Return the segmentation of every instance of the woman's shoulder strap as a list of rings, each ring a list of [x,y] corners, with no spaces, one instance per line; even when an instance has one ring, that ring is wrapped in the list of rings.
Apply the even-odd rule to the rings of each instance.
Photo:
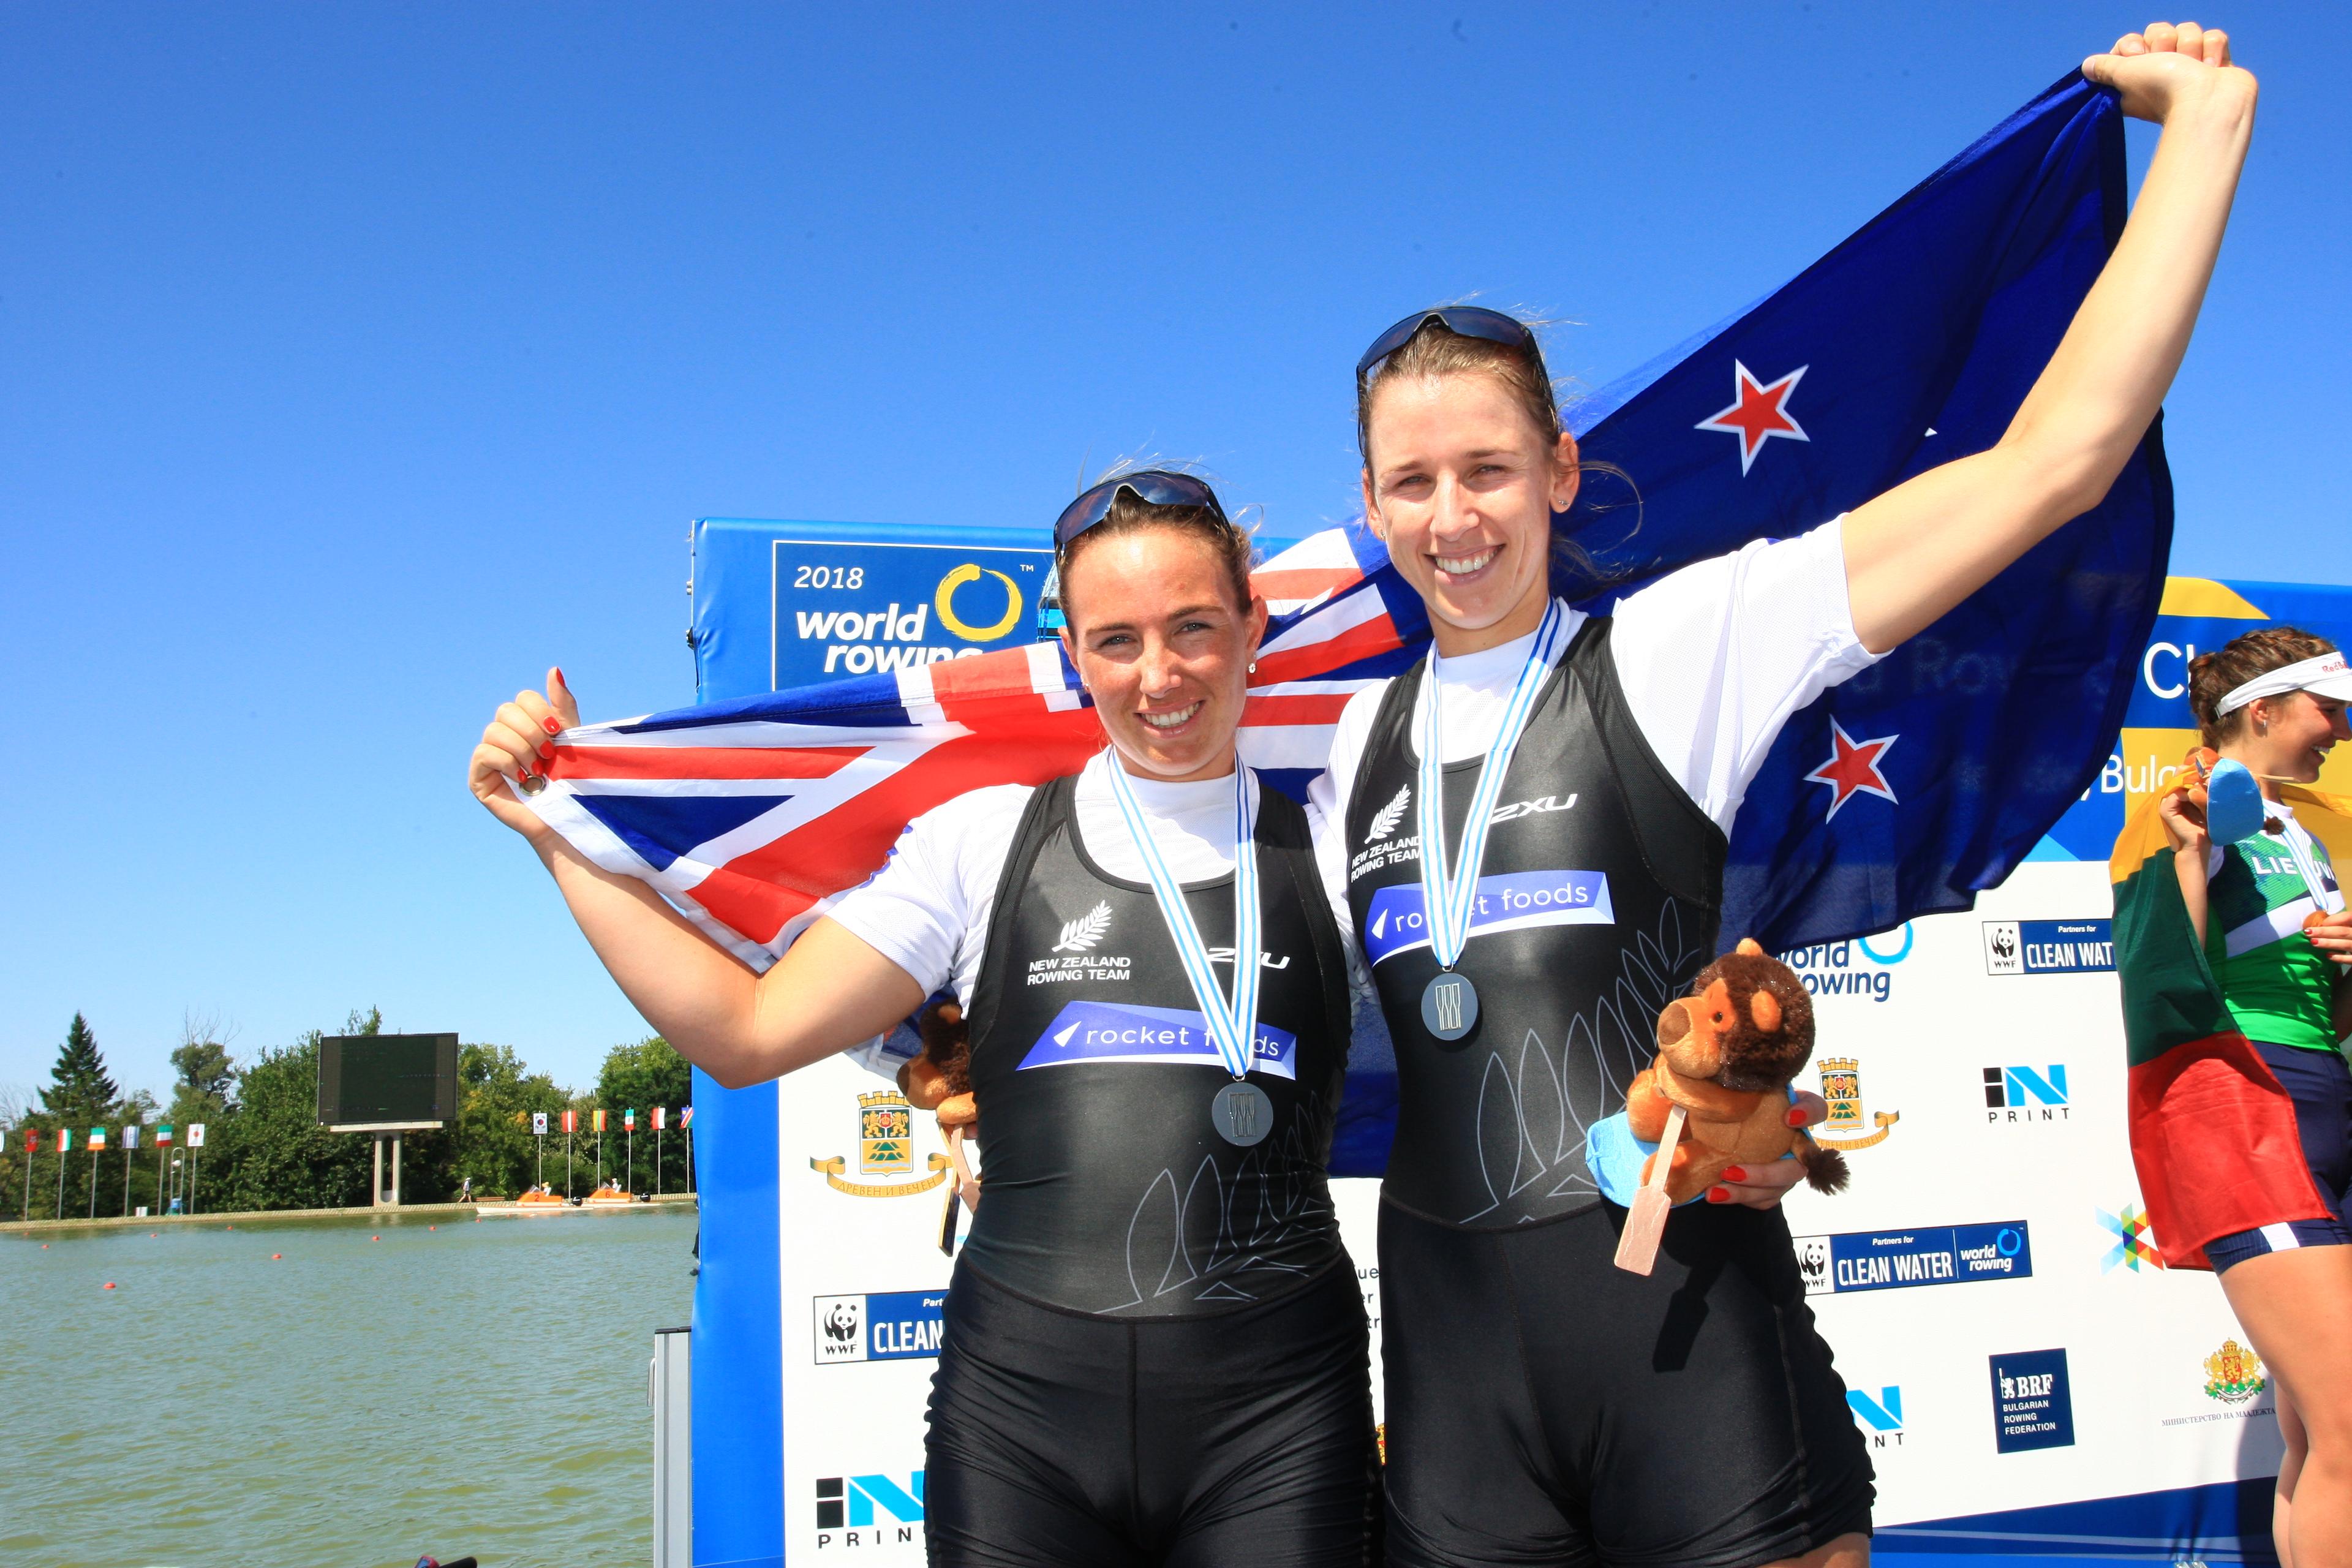
[[[1050,834],[1071,822],[1076,774],[1068,774],[1047,781],[1033,791],[1022,812],[996,885],[983,949],[983,960],[974,988],[969,1012],[970,1039],[982,1039],[997,1008],[1000,965],[986,959],[1002,951],[1016,920],[1021,889]]]

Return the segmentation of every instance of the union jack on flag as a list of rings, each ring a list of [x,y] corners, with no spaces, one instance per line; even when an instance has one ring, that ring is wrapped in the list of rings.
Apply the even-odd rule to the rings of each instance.
[[[754,968],[766,968],[838,895],[871,876],[911,818],[962,793],[1002,783],[1038,784],[1077,770],[1104,742],[1101,729],[1058,643],[1040,644],[565,732],[546,766],[549,786],[530,800],[542,818],[604,868],[647,880],[710,937]],[[1427,634],[1419,597],[1393,574],[1380,542],[1360,528],[1325,530],[1261,565],[1253,581],[1274,612],[1243,720],[1241,753],[1272,784],[1298,795],[1323,766],[1332,729],[1349,695],[1418,658]]]

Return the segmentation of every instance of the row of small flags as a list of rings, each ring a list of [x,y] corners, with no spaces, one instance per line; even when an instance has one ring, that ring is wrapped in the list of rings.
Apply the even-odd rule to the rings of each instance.
[[[579,1131],[579,1110],[567,1110],[559,1113],[539,1112],[530,1113],[533,1134],[543,1136],[555,1130],[568,1134]],[[673,1124],[682,1130],[690,1127],[694,1110],[690,1105],[677,1109],[675,1122],[671,1122],[669,1108],[656,1106],[651,1109],[651,1129],[663,1131]],[[608,1130],[608,1110],[601,1108],[591,1110],[592,1123],[588,1130],[600,1133]],[[633,1108],[621,1112],[623,1129],[633,1132],[638,1125],[638,1112]]]
[[[25,1130],[25,1152],[28,1156],[43,1151],[45,1140],[54,1137],[53,1151],[62,1154],[75,1148],[75,1135],[71,1129],[58,1128],[52,1132],[30,1128]],[[96,1125],[89,1130],[82,1145],[91,1152],[103,1151],[107,1146],[109,1128]],[[131,1123],[122,1129],[118,1146],[127,1152],[139,1148],[143,1126]],[[152,1127],[152,1145],[160,1148],[174,1142],[174,1125],[166,1123]],[[205,1145],[206,1123],[192,1123],[187,1126],[186,1147],[198,1150]]]
[[[54,1137],[53,1151],[63,1154],[75,1147],[75,1134],[71,1129],[58,1128],[52,1132],[38,1129],[25,1130],[25,1152],[29,1155],[43,1152],[45,1141]],[[579,1130],[579,1111],[569,1109],[559,1113],[530,1112],[532,1132],[543,1136],[554,1130],[572,1134]],[[681,1130],[690,1127],[694,1113],[691,1105],[677,1109],[673,1123],[669,1107],[652,1107],[650,1127],[662,1131],[673,1125]],[[110,1131],[105,1126],[93,1126],[86,1134],[82,1146],[95,1152],[106,1149]],[[118,1146],[126,1151],[138,1149],[143,1129],[141,1124],[129,1124],[121,1130]],[[174,1142],[174,1125],[163,1122],[152,1128],[152,1146],[165,1147]],[[199,1149],[205,1145],[205,1123],[190,1123],[186,1130],[185,1147]],[[591,1131],[601,1133],[608,1130],[608,1110],[599,1108],[591,1111]],[[621,1127],[633,1132],[638,1125],[638,1112],[633,1108],[621,1112]]]

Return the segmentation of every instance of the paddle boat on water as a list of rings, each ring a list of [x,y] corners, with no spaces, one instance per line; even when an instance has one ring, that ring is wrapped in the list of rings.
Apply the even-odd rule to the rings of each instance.
[[[479,1212],[486,1215],[561,1214],[575,1205],[543,1184],[528,1189],[512,1202],[487,1202],[479,1205]]]

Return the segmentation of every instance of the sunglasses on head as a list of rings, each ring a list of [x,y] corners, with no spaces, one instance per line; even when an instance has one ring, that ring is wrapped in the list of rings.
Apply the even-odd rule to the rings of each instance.
[[[1534,358],[1538,353],[1535,333],[1525,322],[1504,313],[1481,307],[1459,306],[1423,310],[1402,319],[1377,338],[1360,358],[1355,370],[1360,388],[1367,376],[1380,363],[1402,348],[1428,322],[1433,320],[1456,335],[1484,339],[1524,353]]]
[[[1204,508],[1222,524],[1228,521],[1211,486],[1192,476],[1154,469],[1121,475],[1090,488],[1076,498],[1061,513],[1054,525],[1054,542],[1057,554],[1080,534],[1105,520],[1121,490],[1132,493],[1140,501],[1152,505]]]

